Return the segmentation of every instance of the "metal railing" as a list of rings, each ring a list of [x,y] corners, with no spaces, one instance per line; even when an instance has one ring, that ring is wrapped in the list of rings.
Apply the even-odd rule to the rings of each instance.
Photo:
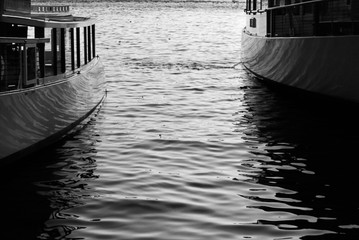
[[[66,13],[70,11],[70,7],[68,6],[60,6],[62,5],[57,6],[39,5],[33,5],[31,6],[31,10],[32,12],[43,13]]]
[[[86,27],[71,28],[67,29],[63,28],[59,29],[53,28],[48,31],[43,31],[40,35],[48,37],[46,38],[26,38],[0,37],[0,92],[8,91],[18,89],[26,88],[49,83],[68,75],[74,74],[79,71],[82,67],[91,62],[96,56],[95,25],[85,26]]]
[[[0,92],[4,91],[13,90],[17,89],[24,88],[37,84],[37,81],[40,74],[40,68],[38,54],[39,56],[39,50],[38,45],[43,44],[50,41],[49,39],[41,38],[34,39],[14,38],[0,37]]]

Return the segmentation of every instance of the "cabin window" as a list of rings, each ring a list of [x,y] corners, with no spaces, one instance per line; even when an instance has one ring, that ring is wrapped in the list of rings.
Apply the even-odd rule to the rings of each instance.
[[[38,57],[36,46],[35,44],[30,44],[32,45],[25,45],[25,47],[22,46],[22,50],[23,58],[24,61],[22,65],[23,69],[23,80],[24,78],[23,86],[26,87],[32,86],[36,84],[37,82],[37,67],[39,58]]]
[[[38,60],[36,49],[35,45],[30,47],[27,47],[26,53],[27,51],[27,80],[31,80],[36,79],[36,67]]]
[[[250,21],[250,27],[256,28],[256,18],[251,18]]]
[[[40,63],[40,59],[39,50],[37,46],[39,43],[34,42],[29,44],[27,43],[15,43],[8,42],[4,43],[0,43],[0,91],[12,90],[29,87],[38,84],[38,78],[40,73],[39,69]]]
[[[20,66],[22,65],[21,60],[21,45],[13,43],[1,43],[0,46],[0,90],[2,91],[14,89],[18,88],[21,81],[21,70]]]

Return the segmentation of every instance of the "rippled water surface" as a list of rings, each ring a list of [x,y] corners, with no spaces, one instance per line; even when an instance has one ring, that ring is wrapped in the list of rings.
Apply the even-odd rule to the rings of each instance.
[[[359,239],[359,203],[357,193],[358,174],[355,163],[358,158],[359,134],[355,107],[347,107],[314,99],[309,99],[286,93],[264,84],[246,73],[240,65],[240,38],[245,19],[242,5],[230,2],[97,2],[85,3],[71,1],[72,11],[80,15],[94,15],[98,17],[97,36],[98,52],[106,67],[108,97],[100,111],[84,129],[44,152],[35,155],[36,161],[28,159],[4,169],[0,177],[2,217],[1,234],[7,239],[146,239],[163,240],[192,239],[196,240],[273,239]]]

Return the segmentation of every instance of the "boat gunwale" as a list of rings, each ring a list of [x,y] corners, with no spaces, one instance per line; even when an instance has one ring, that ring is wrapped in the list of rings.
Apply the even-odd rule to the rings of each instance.
[[[245,29],[243,29],[242,33],[246,34],[249,36],[257,38],[261,38],[271,40],[291,39],[317,39],[340,38],[359,38],[359,35],[353,35],[355,34],[349,35],[336,35],[318,36],[291,36],[293,37],[287,36],[280,37],[272,36],[259,36],[255,34],[252,34]]]
[[[89,68],[95,67],[99,62],[99,57],[97,56],[85,65],[81,66],[81,67],[76,69],[72,72],[65,73],[56,75],[57,76],[51,76],[43,78],[39,78],[39,80],[42,79],[42,80],[57,79],[57,80],[52,81],[45,83],[36,85],[32,87],[25,88],[21,88],[7,91],[1,91],[0,94],[0,98],[3,96],[7,96],[15,94],[27,93],[36,91],[45,88],[64,83],[68,81],[71,81],[73,77],[78,76],[76,75],[81,74],[81,71],[86,71],[90,70]]]

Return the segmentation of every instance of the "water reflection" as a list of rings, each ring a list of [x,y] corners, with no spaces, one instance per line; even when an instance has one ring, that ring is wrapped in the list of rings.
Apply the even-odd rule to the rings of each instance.
[[[3,171],[0,177],[1,198],[0,202],[1,204],[1,217],[2,221],[1,228],[1,236],[5,239],[35,239],[41,230],[44,222],[46,221],[51,213],[50,202],[47,198],[37,194],[37,187],[32,184],[38,180],[37,170],[29,168],[16,167],[18,168],[2,168]]]
[[[46,150],[5,167],[3,173],[0,177],[2,215],[2,219],[6,221],[1,225],[1,235],[7,239],[60,239],[72,233],[73,231],[82,227],[76,224],[77,215],[69,214],[66,211],[75,207],[83,205],[86,199],[96,197],[96,192],[90,184],[99,177],[96,173],[96,151],[95,149],[97,141],[96,133],[93,132],[91,124],[86,127],[86,131],[82,131],[76,135],[70,136],[55,146],[51,147]]]
[[[251,206],[278,216],[277,218],[263,219],[257,220],[261,224],[275,225],[280,229],[288,229],[292,231],[306,230],[303,239],[317,238],[321,235],[328,239],[338,239],[338,236],[345,235],[348,240],[358,236],[359,222],[358,202],[359,198],[355,193],[355,184],[359,179],[355,166],[359,139],[358,117],[355,113],[356,106],[302,95],[272,86],[259,81],[251,76],[248,76],[248,81],[242,89],[244,94],[242,99],[248,111],[238,119],[237,126],[246,132],[245,139],[256,159],[247,161],[247,165],[261,170],[260,174],[252,175],[253,180],[262,185],[277,189],[275,196],[260,194],[247,196],[260,203]],[[292,216],[279,216],[285,212],[294,214]]]

